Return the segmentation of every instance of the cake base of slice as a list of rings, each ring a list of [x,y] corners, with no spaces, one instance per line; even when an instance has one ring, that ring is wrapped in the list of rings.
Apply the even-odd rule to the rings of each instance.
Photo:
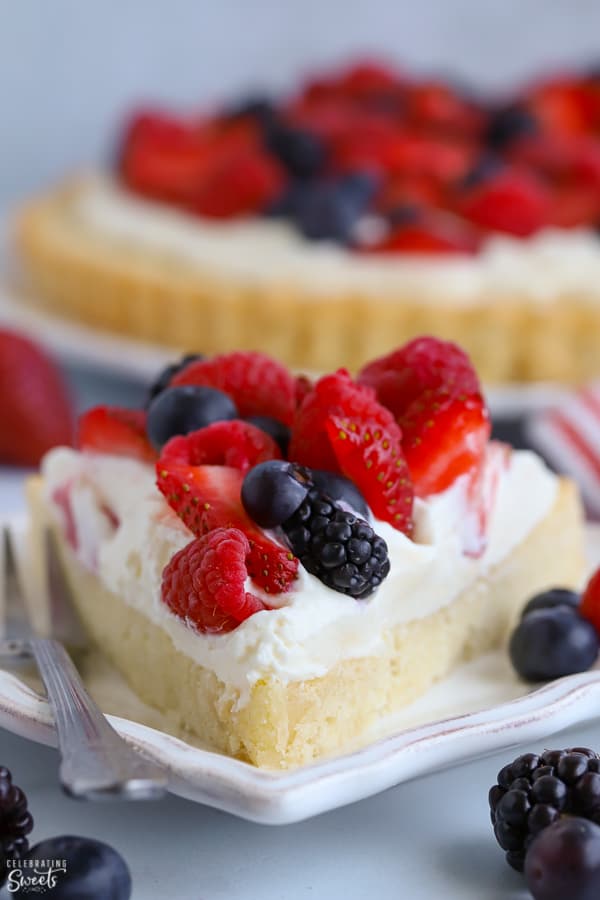
[[[509,556],[450,603],[427,617],[390,628],[381,655],[342,661],[321,677],[289,683],[270,678],[256,682],[245,705],[239,705],[237,689],[220,681],[216,675],[176,649],[166,632],[103,586],[95,576],[80,564],[61,535],[57,535],[63,563],[80,617],[93,641],[122,673],[142,700],[164,712],[178,727],[195,733],[217,750],[249,761],[259,767],[284,768],[305,764],[356,743],[377,719],[388,715],[415,699],[462,661],[501,645],[529,595],[554,585],[578,586],[584,573],[582,516],[577,490],[571,482],[562,479],[553,509]],[[34,542],[39,540],[41,528],[50,521],[39,479],[32,479],[29,487]]]

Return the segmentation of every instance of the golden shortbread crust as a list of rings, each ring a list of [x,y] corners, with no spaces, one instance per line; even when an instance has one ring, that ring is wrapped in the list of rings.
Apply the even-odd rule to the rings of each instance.
[[[508,557],[446,606],[430,616],[391,628],[386,636],[386,651],[380,655],[341,661],[322,677],[287,684],[271,677],[254,684],[248,704],[237,709],[238,690],[220,681],[214,674],[177,650],[164,630],[102,586],[95,576],[83,568],[59,534],[58,541],[76,606],[89,635],[145,702],[167,714],[179,727],[195,733],[219,751],[245,759],[260,767],[285,768],[307,763],[357,742],[376,720],[399,709],[417,697],[460,662],[501,644],[528,596],[553,585],[577,586],[583,574],[583,522],[577,488],[563,479],[553,509]],[[42,482],[31,478],[28,491],[34,537],[49,519],[42,497]]]
[[[293,282],[265,280],[264,287],[242,281],[224,270],[216,274],[117,240],[111,240],[85,227],[71,214],[73,198],[81,184],[73,182],[35,200],[21,212],[17,223],[16,244],[29,299],[47,310],[92,327],[188,351],[212,353],[243,349],[262,350],[296,367],[325,372],[343,365],[354,369],[417,335],[432,334],[456,341],[469,352],[482,379],[488,383],[539,380],[579,382],[599,373],[596,335],[600,327],[600,303],[593,301],[598,285],[590,285],[590,296],[557,295],[551,304],[538,304],[520,296],[485,298],[468,305],[452,305],[441,297],[439,304],[407,293],[379,298],[357,291],[325,296]]]

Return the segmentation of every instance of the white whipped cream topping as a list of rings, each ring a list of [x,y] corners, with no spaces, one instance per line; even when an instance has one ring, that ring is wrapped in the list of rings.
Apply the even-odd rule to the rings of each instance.
[[[427,616],[454,600],[462,591],[509,555],[551,508],[556,496],[558,481],[532,452],[518,451],[497,472],[499,480],[495,503],[489,520],[487,549],[478,560],[463,554],[464,530],[468,478],[460,478],[449,490],[415,504],[415,540],[410,540],[387,523],[374,521],[375,530],[387,541],[392,571],[377,591],[363,602],[329,589],[301,567],[294,590],[281,597],[281,607],[256,613],[229,634],[200,634],[169,610],[161,599],[161,575],[169,559],[192,539],[192,535],[165,502],[156,487],[153,467],[126,458],[82,453],[60,447],[45,456],[43,471],[47,501],[60,521],[64,514],[52,500],[56,490],[69,484],[81,563],[94,569],[105,586],[168,632],[177,649],[216,673],[221,680],[239,690],[242,704],[255,681],[271,675],[285,682],[320,676],[341,659],[377,654],[390,639],[390,627]],[[111,526],[103,506],[114,512],[120,524]],[[498,454],[491,451],[489,464],[496,467]],[[247,587],[259,593],[251,583]]]
[[[415,295],[427,302],[472,304],[516,297],[541,304],[574,293],[592,303],[600,302],[600,239],[591,231],[583,229],[547,229],[526,240],[497,235],[488,239],[477,256],[422,256],[409,254],[364,256],[330,242],[308,242],[290,223],[258,218],[222,222],[196,217],[131,195],[108,178],[97,176],[84,181],[73,199],[72,213],[82,226],[120,244],[126,244],[133,256],[139,250],[191,269],[198,268],[263,286],[298,285],[315,293],[344,297],[350,292],[365,292],[382,298]]]

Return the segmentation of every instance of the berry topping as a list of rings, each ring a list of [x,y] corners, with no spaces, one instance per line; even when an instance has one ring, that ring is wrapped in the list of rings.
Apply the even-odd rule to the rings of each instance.
[[[334,240],[344,243],[352,242],[357,222],[366,210],[375,191],[375,181],[370,175],[355,173],[338,178],[299,184],[291,188],[287,195],[282,198],[282,211],[293,218],[298,228],[304,236],[312,240]]]
[[[153,445],[159,450],[174,436],[185,435],[218,421],[238,418],[238,410],[228,394],[220,390],[200,384],[189,383],[184,385],[170,387],[160,393],[151,403],[148,409],[146,426],[148,435]]]
[[[161,460],[196,466],[206,465],[229,466],[240,470],[245,473],[254,466],[267,460],[279,459],[280,455],[279,448],[273,439],[264,431],[249,423],[237,420],[215,422],[189,434],[174,437],[164,446],[161,455]]]
[[[196,539],[174,555],[163,571],[162,582],[162,599],[173,612],[202,632],[217,633],[231,631],[251,615],[266,608],[260,599],[244,589],[248,575],[247,562],[250,552],[250,544],[244,533],[236,528],[216,528],[204,536]]]
[[[597,660],[600,644],[599,637],[593,626],[570,606],[559,605],[551,608],[538,609],[528,613],[517,626],[512,635],[509,647],[510,658],[517,673],[528,682],[545,681],[588,670]]]
[[[600,826],[580,817],[568,817],[553,823],[534,840],[527,854],[525,865],[525,874],[527,885],[535,900],[596,900],[600,895]]]
[[[344,476],[321,470],[311,470],[310,476],[314,486],[340,505],[349,508],[362,518],[368,520],[370,514],[368,506],[363,495],[355,483]]]
[[[67,835],[44,840],[33,846],[27,855],[27,860],[64,860],[66,871],[57,873],[57,885],[48,891],[48,897],[53,895],[59,900],[118,900],[130,900],[132,889],[132,879],[126,862],[118,852],[108,845],[95,839]],[[35,869],[27,869],[23,874],[32,873]],[[22,893],[28,892],[26,887]]]
[[[467,355],[455,344],[431,337],[422,337],[367,365],[359,374],[359,382],[374,387],[380,402],[393,412],[402,430],[402,447],[418,496],[425,496],[445,489],[459,476],[474,468],[481,459],[490,434],[489,418],[476,373]]]
[[[167,366],[162,370],[149,388],[148,394],[147,407],[155,397],[169,386],[172,379],[176,374],[192,362],[200,361],[204,358],[201,354],[189,354],[184,356],[178,361]]]
[[[518,104],[512,104],[498,108],[491,114],[486,133],[486,138],[490,146],[497,150],[503,150],[513,142],[523,137],[536,133],[538,126],[535,118],[527,108]]]
[[[299,557],[302,565],[328,587],[356,598],[367,598],[389,574],[390,567],[385,540],[377,536],[369,524],[352,513],[345,511],[314,486],[291,517],[284,522],[283,529],[295,554]]]
[[[268,538],[247,515],[241,504],[242,471],[224,466],[192,466],[175,463],[168,460],[160,460],[157,464],[157,484],[170,506],[195,536],[200,537],[216,528],[236,528],[244,533],[250,543],[250,550],[247,560],[248,575],[266,592],[275,594],[287,591],[291,586],[297,574],[298,562],[288,550]]]
[[[327,433],[342,472],[358,486],[376,518],[389,522],[396,529],[410,536],[413,526],[412,516],[414,489],[402,450],[402,435],[398,426],[392,422],[383,427],[373,420],[359,421],[341,416],[331,416],[326,423]]]
[[[306,130],[290,126],[277,122],[270,122],[267,128],[267,146],[292,177],[307,178],[318,174],[323,167],[326,157],[326,149],[322,140],[317,135]]]
[[[33,829],[33,819],[28,809],[27,797],[21,789],[12,782],[12,775],[6,767],[2,766],[0,770],[0,847],[5,857],[16,859],[23,857],[27,852],[29,845],[27,836]],[[3,881],[4,871],[0,871],[0,886]]]
[[[458,200],[457,206],[461,214],[476,225],[495,231],[503,232],[519,237],[527,237],[550,222],[552,202],[550,193],[540,178],[530,173],[506,167],[494,177],[468,191]]]
[[[476,394],[449,398],[446,387],[422,393],[420,399],[411,405],[401,420],[402,432],[402,446],[407,465],[418,496],[424,497],[445,490],[460,476],[474,469],[482,457],[490,435],[490,421],[485,403],[480,394]]]
[[[408,217],[401,221],[397,209],[391,212],[391,220],[395,225],[390,232],[377,242],[361,246],[361,250],[371,253],[395,253],[399,251],[418,254],[445,253],[475,253],[480,246],[480,237],[476,229],[457,217],[442,212],[430,213],[425,216],[419,216],[412,220]]]
[[[303,467],[278,460],[260,464],[251,469],[246,476],[242,485],[241,498],[243,506],[249,517],[260,526],[266,528],[274,528],[286,521],[298,508],[305,498],[311,485],[311,473]]]
[[[567,817],[580,816],[597,822],[600,818],[600,759],[594,751],[583,748],[565,750],[547,750],[541,756],[531,753],[524,754],[502,768],[498,774],[497,783],[489,792],[492,823],[498,844],[505,851],[508,863],[520,872],[529,861],[529,847],[533,848],[532,839],[559,821],[568,821]],[[560,900],[568,895],[560,894]]]
[[[580,612],[595,628],[600,636],[600,569],[598,569],[590,579],[583,593],[581,603]]]
[[[336,472],[340,470],[336,455],[325,430],[326,423],[332,415],[340,415],[360,421],[367,420],[372,421],[383,427],[394,425],[393,416],[375,398],[373,391],[356,383],[346,370],[340,369],[335,373],[322,377],[305,396],[295,416],[289,450],[289,458],[311,468]]]
[[[83,450],[89,450],[101,453],[127,456],[146,462],[155,462],[156,453],[149,441],[146,432],[146,415],[144,411],[105,406],[97,406],[87,411],[80,417],[78,425],[78,446]]]
[[[0,461],[18,465],[35,466],[49,449],[56,445],[70,445],[73,438],[73,424],[70,400],[65,385],[57,368],[41,348],[22,336],[0,328],[0,418],[2,425],[0,432]]]
[[[550,609],[558,607],[566,607],[572,609],[579,609],[581,598],[577,592],[564,588],[554,588],[538,594],[531,598],[524,608],[522,614],[521,619],[533,612],[542,609]]]
[[[249,416],[244,420],[255,426],[271,436],[278,446],[281,452],[282,456],[287,456],[288,449],[291,433],[290,428],[282,422],[269,416],[255,416]]]
[[[456,344],[425,335],[415,339],[387,355],[368,363],[360,372],[358,378],[359,383],[370,386],[376,391],[379,402],[391,410],[399,421],[413,402],[418,400],[423,392],[430,389],[445,388],[450,396],[480,393],[481,389],[478,377],[468,355]]]
[[[261,212],[267,209],[283,190],[286,182],[286,176],[279,162],[259,148],[250,148],[229,158],[227,156],[216,165],[199,190],[192,206],[195,211],[204,216],[221,219]]]
[[[239,351],[216,356],[211,359],[192,363],[174,376],[172,385],[203,385],[217,389],[228,395],[233,401],[241,417],[253,416],[257,415],[275,418],[287,425],[291,424],[296,404],[296,381],[284,366],[262,353]]]

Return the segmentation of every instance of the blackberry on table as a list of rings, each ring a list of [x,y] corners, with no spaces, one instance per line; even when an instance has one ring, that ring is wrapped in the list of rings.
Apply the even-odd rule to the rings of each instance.
[[[366,521],[337,505],[331,498],[316,487],[312,487],[294,514],[284,522],[282,526],[294,553],[307,570],[332,589],[362,599],[371,594],[382,582],[390,571],[387,546],[385,542]]]
[[[27,853],[29,846],[27,836],[33,829],[33,819],[28,809],[27,797],[21,789],[12,783],[12,777],[10,771],[3,765],[0,769],[0,853],[2,865],[0,869],[0,885],[6,878],[5,859],[19,859]]]
[[[507,862],[514,868],[522,872],[528,848],[538,834],[563,816],[575,816],[588,819],[600,826],[600,757],[592,750],[585,748],[574,748],[566,750],[549,750],[540,755],[531,753],[522,755],[499,771],[496,784],[490,789],[489,796],[492,823],[497,841],[506,854]]]

